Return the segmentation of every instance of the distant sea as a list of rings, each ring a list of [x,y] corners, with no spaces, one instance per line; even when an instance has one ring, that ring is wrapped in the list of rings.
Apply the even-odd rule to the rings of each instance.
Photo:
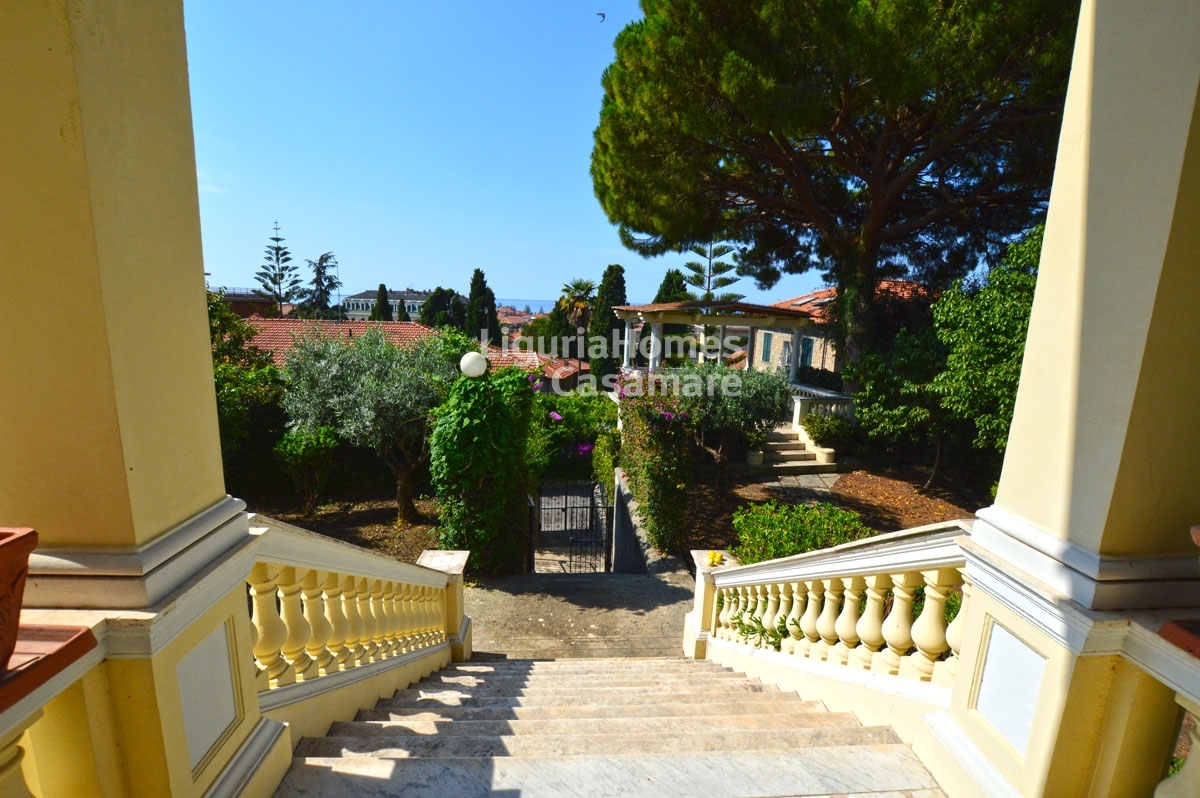
[[[555,300],[551,299],[521,299],[497,298],[496,301],[497,306],[509,305],[515,307],[518,311],[522,311],[528,305],[533,313],[541,312],[548,313],[553,307]]]
[[[497,298],[496,301],[497,306],[510,305],[521,311],[528,305],[534,313],[542,312],[549,313],[552,309],[556,301],[555,299],[519,299]],[[643,304],[632,300],[629,304]]]

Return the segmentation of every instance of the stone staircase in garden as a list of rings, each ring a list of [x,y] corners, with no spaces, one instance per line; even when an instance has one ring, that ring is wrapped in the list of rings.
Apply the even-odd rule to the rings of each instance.
[[[837,471],[837,463],[817,463],[817,455],[807,449],[799,434],[791,429],[790,425],[772,430],[763,449],[763,461],[761,465],[752,467],[753,471],[781,476],[805,474],[832,473]]]
[[[863,727],[852,714],[828,712],[820,702],[806,701],[708,662],[673,658],[627,658],[623,659],[485,660],[452,665],[360,713],[355,721],[334,724],[326,737],[302,739],[276,798],[386,796],[425,798],[612,796],[833,796],[944,796],[924,767],[889,727]]]

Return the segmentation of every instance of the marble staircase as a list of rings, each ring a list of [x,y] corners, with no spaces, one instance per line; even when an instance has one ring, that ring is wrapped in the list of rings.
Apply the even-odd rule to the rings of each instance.
[[[820,702],[808,701],[710,663],[679,658],[630,658],[622,659],[486,660],[453,665],[359,713],[355,721],[334,724],[326,737],[303,739],[295,751],[293,764],[277,792],[277,798],[387,796],[418,798],[633,796],[902,796],[945,796],[911,750],[887,727],[863,727],[852,714],[828,712]]]

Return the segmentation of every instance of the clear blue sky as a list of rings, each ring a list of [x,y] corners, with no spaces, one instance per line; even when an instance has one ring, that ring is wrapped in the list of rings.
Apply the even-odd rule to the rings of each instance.
[[[598,280],[609,262],[624,265],[630,301],[651,301],[666,270],[690,258],[674,254],[646,260],[624,249],[595,199],[588,168],[602,94],[600,76],[613,57],[613,39],[624,25],[642,15],[635,0],[515,2],[349,2],[186,0],[185,11],[205,264],[210,286],[252,286],[275,222],[307,280],[305,261],[332,250],[338,257],[344,294],[375,289],[381,281],[393,289],[451,287],[465,294],[473,268],[482,268],[497,298],[554,299],[570,278]],[[776,301],[820,287],[819,276],[786,276],[771,292],[759,292],[748,278],[734,286],[751,301]]]

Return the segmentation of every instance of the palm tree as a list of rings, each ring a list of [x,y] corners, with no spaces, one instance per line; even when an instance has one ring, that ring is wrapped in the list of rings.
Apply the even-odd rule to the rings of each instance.
[[[580,327],[587,328],[590,321],[592,309],[591,305],[595,296],[596,286],[593,281],[582,279],[575,279],[563,285],[562,295],[558,303],[566,313],[568,321],[573,329]]]

